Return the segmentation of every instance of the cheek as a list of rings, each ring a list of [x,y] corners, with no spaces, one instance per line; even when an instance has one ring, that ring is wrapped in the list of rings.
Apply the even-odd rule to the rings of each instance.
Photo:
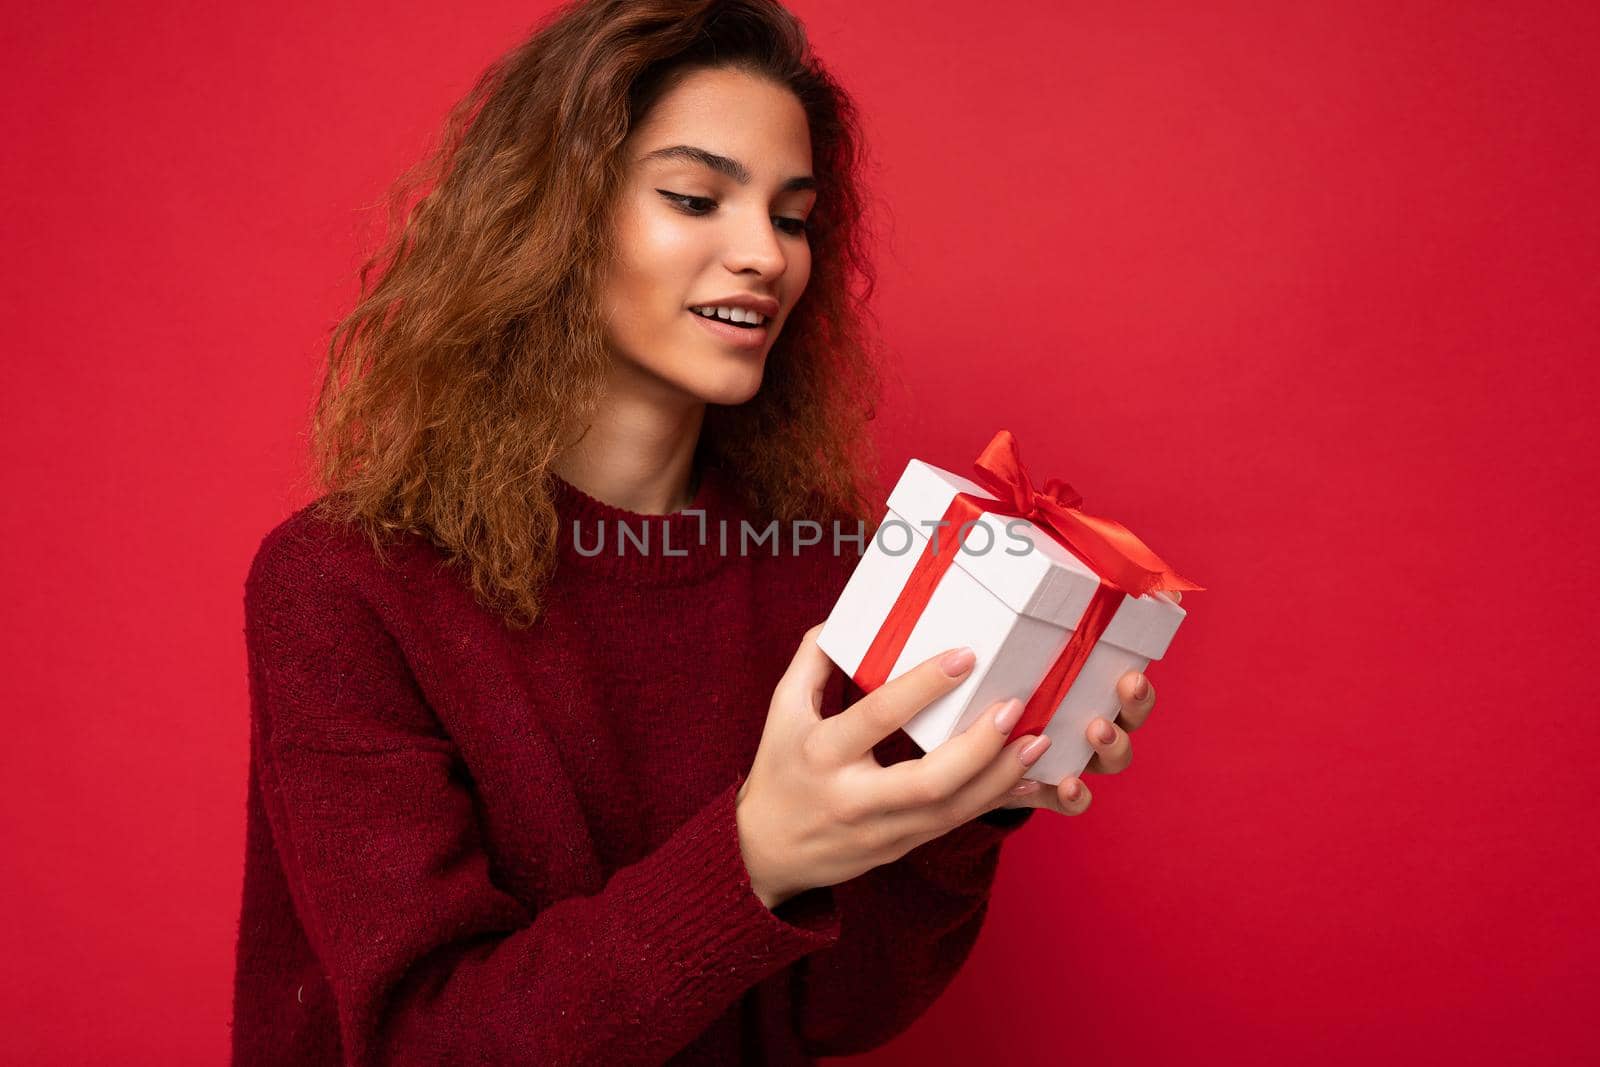
[[[787,302],[791,304],[800,298],[809,281],[812,264],[812,254],[809,244],[801,241],[796,250],[789,258],[784,275],[783,283],[789,289]]]
[[[625,332],[646,326],[649,320],[660,315],[656,305],[673,296],[669,288],[682,271],[684,235],[670,220],[662,220],[659,213],[650,211],[635,199],[620,207],[614,221],[614,239],[616,254],[607,282],[607,302],[613,326]]]
[[[662,296],[675,301],[686,294],[687,283],[695,276],[702,237],[698,237],[692,228],[657,213],[637,220],[621,233],[621,246],[627,275],[636,295],[659,289]]]

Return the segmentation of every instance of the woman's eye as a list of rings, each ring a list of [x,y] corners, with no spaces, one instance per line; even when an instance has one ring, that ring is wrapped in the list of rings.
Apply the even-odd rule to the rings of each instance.
[[[664,190],[656,190],[662,195],[688,213],[697,215],[705,213],[715,206],[715,201],[708,198],[674,193]]]
[[[676,205],[679,209],[690,215],[699,216],[706,214],[716,206],[716,201],[709,198],[676,193],[658,188],[657,192]],[[774,220],[785,233],[794,236],[804,235],[809,229],[807,220],[775,215]]]

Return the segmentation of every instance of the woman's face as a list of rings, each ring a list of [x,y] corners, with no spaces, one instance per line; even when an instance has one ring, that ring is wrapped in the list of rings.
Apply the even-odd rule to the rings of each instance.
[[[621,368],[653,384],[706,403],[741,404],[760,387],[766,355],[810,278],[811,256],[804,225],[815,201],[809,129],[803,108],[789,90],[766,80],[732,70],[706,69],[693,71],[663,96],[631,134],[626,146],[630,171],[615,214],[618,257],[608,278],[605,300],[608,342]],[[761,325],[755,328],[704,317],[705,309],[740,305],[735,319],[759,313]]]

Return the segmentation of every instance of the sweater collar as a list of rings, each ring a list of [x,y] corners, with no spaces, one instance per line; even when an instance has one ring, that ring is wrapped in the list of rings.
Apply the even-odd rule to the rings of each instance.
[[[642,584],[674,583],[709,573],[724,564],[727,555],[719,550],[719,526],[725,523],[731,535],[737,535],[739,521],[746,515],[728,484],[723,470],[708,463],[700,468],[699,481],[691,504],[683,510],[665,515],[644,514],[621,508],[593,497],[549,471],[552,500],[559,518],[558,545],[559,566]]]

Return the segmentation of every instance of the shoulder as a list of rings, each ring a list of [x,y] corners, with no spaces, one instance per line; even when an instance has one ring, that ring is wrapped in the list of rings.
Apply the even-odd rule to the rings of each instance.
[[[320,498],[290,514],[264,535],[253,556],[245,581],[246,592],[277,586],[296,585],[329,577],[330,573],[348,570],[354,561],[355,539],[360,536],[359,531],[333,523],[320,509],[326,498]]]
[[[350,610],[374,598],[395,567],[431,548],[413,534],[399,537],[381,553],[359,524],[336,521],[325,508],[328,498],[321,497],[295,511],[266,532],[255,551],[243,584],[247,618],[287,612],[302,617],[319,615],[335,609]]]
[[[302,746],[342,752],[376,751],[395,742],[392,734],[374,740],[372,731],[381,727],[406,731],[407,736],[430,736],[437,725],[419,684],[412,633],[393,607],[404,570],[383,564],[363,528],[331,519],[319,506],[323,497],[287,516],[262,537],[244,582],[244,634],[254,716],[263,724],[267,737],[289,739]],[[418,538],[407,536],[385,551],[389,557],[414,555]]]

